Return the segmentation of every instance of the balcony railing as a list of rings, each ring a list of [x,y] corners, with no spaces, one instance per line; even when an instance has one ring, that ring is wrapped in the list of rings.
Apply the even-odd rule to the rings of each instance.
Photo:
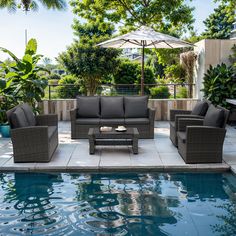
[[[56,85],[52,84],[54,85],[48,85],[48,86],[45,90],[45,99],[65,99],[74,98],[78,95],[86,95],[81,92],[80,87],[79,85],[70,84],[60,85]],[[140,84],[104,84],[100,86],[99,86],[96,93],[98,95],[106,95],[110,96],[127,95],[140,95]],[[150,95],[150,89],[156,87],[164,86],[169,88],[170,98],[176,99],[177,98],[189,98],[188,94],[189,94],[190,89],[191,90],[194,97],[195,84],[179,84],[175,83],[177,84],[145,84],[144,89],[144,91],[146,95]],[[186,90],[187,96],[183,97],[184,93],[183,90]]]

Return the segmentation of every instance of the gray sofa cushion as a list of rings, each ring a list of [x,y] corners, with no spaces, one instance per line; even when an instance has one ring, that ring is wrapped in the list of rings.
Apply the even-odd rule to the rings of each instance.
[[[205,101],[199,101],[194,107],[191,113],[192,114],[194,115],[205,116],[206,113],[208,109],[208,105],[209,106],[207,102]]]
[[[99,123],[100,119],[98,118],[80,118],[76,119],[76,124],[83,125],[99,125]]]
[[[186,132],[177,132],[177,135],[180,140],[184,143],[186,143],[186,134],[187,136]]]
[[[13,128],[20,128],[29,126],[29,124],[24,112],[22,108],[20,107],[19,107],[12,113],[11,118],[11,119],[13,126]]]
[[[125,118],[144,118],[148,117],[148,96],[126,96],[125,98],[124,96],[125,114]]]
[[[149,119],[147,118],[125,118],[125,124],[130,125],[142,125],[149,124]]]
[[[53,137],[52,136],[57,132],[57,127],[55,126],[48,126],[48,137],[49,139]]]
[[[124,118],[124,110],[123,97],[101,97],[101,118]]]
[[[100,119],[100,124],[103,125],[124,125],[125,123],[124,118],[113,118],[111,119]]]
[[[207,112],[203,122],[203,125],[206,126],[220,127],[221,128],[224,124],[224,111],[221,109],[219,109],[215,107],[212,105],[211,104]]]
[[[100,98],[97,96],[93,96],[89,97],[77,97],[78,116],[78,117],[85,118],[99,118],[100,116]]]
[[[22,108],[24,112],[29,125],[30,126],[34,126],[36,125],[36,121],[35,116],[31,107],[26,103],[24,104],[22,104],[21,108]]]

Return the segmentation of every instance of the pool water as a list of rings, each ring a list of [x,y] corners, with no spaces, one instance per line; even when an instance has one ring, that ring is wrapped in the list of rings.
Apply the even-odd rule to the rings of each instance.
[[[0,235],[77,235],[157,235],[172,235],[176,236],[191,235],[202,235],[206,236],[213,235],[236,235],[236,177],[228,173],[176,173],[170,174],[166,173],[132,174],[89,174],[53,173],[49,174],[41,173],[0,173]]]

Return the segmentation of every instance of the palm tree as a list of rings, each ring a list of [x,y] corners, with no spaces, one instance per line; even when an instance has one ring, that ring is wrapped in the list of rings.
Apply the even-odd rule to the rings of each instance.
[[[36,11],[38,8],[38,2],[39,2],[45,7],[48,9],[63,10],[65,10],[67,6],[66,1],[64,0],[0,0],[0,8],[7,8],[10,12],[14,12],[18,9],[17,8],[23,9],[26,13],[27,12],[31,10]]]

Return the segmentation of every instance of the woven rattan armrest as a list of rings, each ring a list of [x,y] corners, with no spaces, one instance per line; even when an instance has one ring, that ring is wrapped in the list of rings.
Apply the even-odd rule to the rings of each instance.
[[[155,114],[156,110],[151,108],[148,108],[148,116],[151,123],[153,121],[154,123],[155,118]]]
[[[193,118],[195,119],[185,118],[180,118],[178,121],[178,131],[183,132],[187,131],[186,130],[186,127],[189,126],[203,126],[203,119],[199,119]]]
[[[214,127],[208,126],[188,126],[186,129],[186,143],[200,143],[203,145],[213,144],[216,145],[223,142],[226,132],[227,131],[223,128]]]
[[[47,144],[48,142],[48,126],[29,126],[31,127],[27,127],[14,129],[11,130],[11,138],[13,143],[16,143],[16,145],[22,145],[29,146]]]
[[[70,111],[70,115],[71,121],[75,121],[77,116],[78,108],[76,108],[71,110]]]
[[[185,118],[196,119],[204,119],[204,118],[203,116],[188,114],[177,114],[175,117],[175,128],[177,132],[178,130],[178,123],[179,119]]]
[[[50,114],[46,115],[37,115],[36,118],[36,122],[37,126],[58,126],[58,115],[54,114]]]
[[[181,114],[191,114],[191,111],[190,110],[186,110],[174,109],[170,109],[170,121],[175,121],[175,116]]]

